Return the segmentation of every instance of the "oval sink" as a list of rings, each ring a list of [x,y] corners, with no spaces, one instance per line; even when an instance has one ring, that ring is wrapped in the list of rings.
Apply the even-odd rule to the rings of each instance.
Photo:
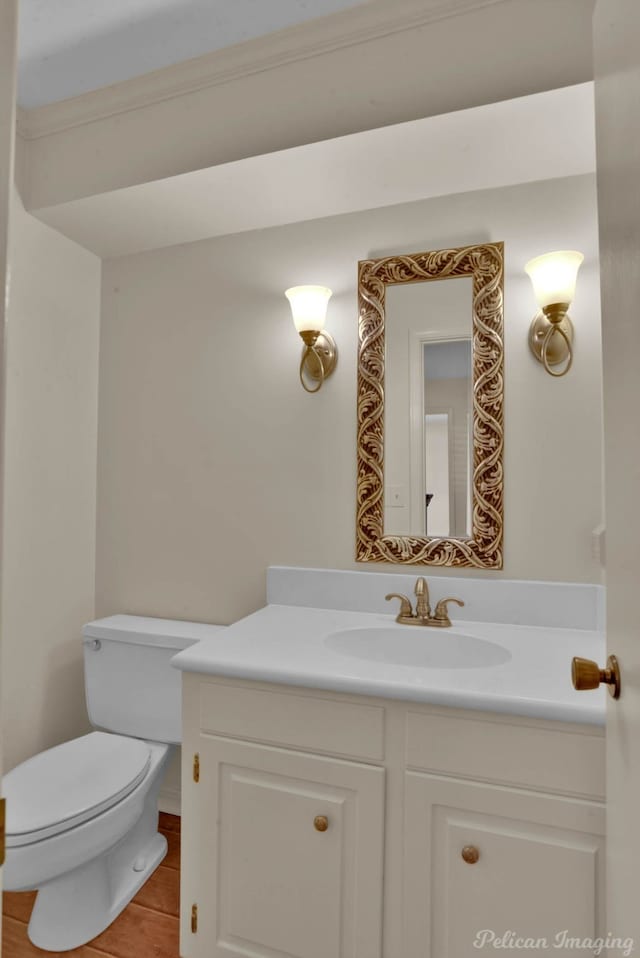
[[[511,659],[511,653],[503,647],[491,641],[476,638],[448,629],[437,630],[433,628],[399,626],[395,628],[359,628],[340,631],[328,635],[325,640],[326,646],[339,653],[355,658],[391,664],[443,669],[484,668],[503,664]]]

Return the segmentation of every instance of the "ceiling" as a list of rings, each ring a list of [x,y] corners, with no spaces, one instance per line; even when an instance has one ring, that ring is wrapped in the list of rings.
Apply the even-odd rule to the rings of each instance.
[[[55,206],[32,210],[41,220],[102,257],[113,257],[220,236],[437,197],[593,173],[596,165],[592,82],[313,143],[74,200]],[[398,157],[402,157],[402,175],[398,177]]]
[[[18,103],[25,109],[47,105],[198,56],[359,5],[369,0],[20,0],[20,26],[18,88]]]

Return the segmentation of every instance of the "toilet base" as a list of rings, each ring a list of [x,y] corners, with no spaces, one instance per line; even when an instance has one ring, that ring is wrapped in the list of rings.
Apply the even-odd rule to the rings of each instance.
[[[135,871],[130,863],[116,878],[113,899],[111,889],[113,878],[105,861],[100,859],[85,865],[56,882],[39,890],[28,927],[28,936],[32,943],[42,949],[56,952],[74,949],[92,940],[109,926],[126,906],[166,855],[167,843],[163,835],[157,834],[146,850],[144,871]],[[73,916],[69,923],[65,918],[70,901],[73,901]]]
[[[167,854],[167,839],[157,831],[158,819],[157,800],[161,776],[156,774],[154,782],[146,796],[142,814],[133,826],[116,845],[92,860],[39,887],[28,927],[28,937],[35,946],[44,950],[58,952],[74,949],[92,940],[109,926],[122,911]]]

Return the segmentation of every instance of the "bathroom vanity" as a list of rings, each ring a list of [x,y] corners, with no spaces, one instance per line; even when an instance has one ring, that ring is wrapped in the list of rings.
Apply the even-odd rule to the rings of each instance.
[[[577,695],[568,682],[571,655],[602,656],[602,637],[597,629],[459,621],[450,629],[403,628],[387,613],[273,604],[178,656],[176,663],[183,670],[182,901],[181,952],[184,958],[234,955],[307,958],[465,958],[478,953],[477,934],[486,931],[485,948],[494,937],[547,938],[550,949],[563,933],[584,938],[602,931],[604,815],[604,692]],[[474,640],[475,667],[449,663],[425,667],[410,659],[432,644],[438,656],[447,638],[455,645],[461,636]],[[548,617],[572,615],[585,626],[594,594],[584,591],[572,597],[546,599]],[[482,642],[503,650],[503,661],[478,664],[484,653]],[[375,659],[354,655],[356,631],[374,651]],[[380,588],[384,579],[405,586],[402,576],[364,575]],[[456,580],[456,595],[479,587],[473,580]],[[539,599],[517,600],[521,613],[529,600],[541,616]],[[401,663],[394,661],[393,638],[398,639]],[[502,606],[505,618],[514,618],[508,599]],[[296,588],[297,602],[305,602],[305,588]],[[514,584],[490,583],[494,591]]]

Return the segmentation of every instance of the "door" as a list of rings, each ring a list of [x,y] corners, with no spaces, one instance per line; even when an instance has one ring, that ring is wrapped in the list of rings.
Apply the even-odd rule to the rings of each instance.
[[[604,868],[601,860],[604,843],[604,809],[599,803],[507,787],[473,783],[426,774],[407,773],[405,797],[405,896],[406,958],[465,958],[502,948],[525,949],[525,942],[537,953],[561,951],[569,939],[595,939],[604,929],[603,910]]]
[[[15,138],[15,107],[18,0],[0,0],[0,528],[2,528],[1,516],[3,483],[2,455],[3,445],[5,375],[4,350],[5,313],[8,291],[8,248],[9,212],[13,182],[13,173]],[[0,891],[1,887],[1,871],[0,867]]]
[[[635,954],[640,948],[640,897],[637,872],[640,850],[640,618],[638,598],[640,584],[640,5],[637,0],[597,0],[594,18],[594,54],[603,337],[604,381],[607,632],[608,651],[618,656],[622,674],[622,693],[619,701],[609,700],[607,722],[607,928],[616,938],[635,938]],[[619,948],[610,954],[622,954]]]
[[[184,818],[183,829],[199,828],[197,837],[186,834],[184,848],[196,850],[183,860],[183,916],[188,916],[193,902],[198,908],[197,932],[183,922],[181,953],[192,958],[241,958],[375,958],[380,955],[385,771],[380,768],[204,735],[199,742],[199,783],[191,788],[194,805]]]

